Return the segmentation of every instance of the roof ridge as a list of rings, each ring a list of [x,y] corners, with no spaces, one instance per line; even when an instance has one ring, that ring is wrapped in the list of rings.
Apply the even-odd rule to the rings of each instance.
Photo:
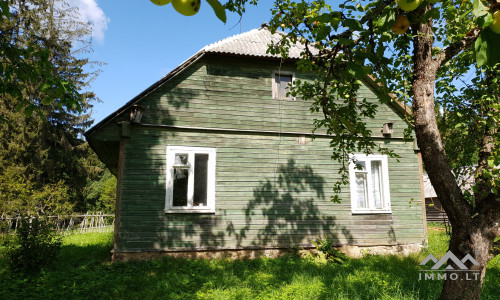
[[[279,55],[269,53],[268,49],[269,45],[275,43],[279,40],[287,35],[285,32],[279,31],[272,32],[268,27],[267,24],[263,24],[262,26],[218,41],[210,44],[204,47],[197,52],[213,53],[216,54],[224,54],[259,57],[279,58]],[[299,59],[303,46],[295,44],[290,47],[290,52],[288,58],[293,59]]]
[[[272,36],[273,35],[269,29],[267,23],[263,23],[260,28],[255,28],[245,32],[233,35],[207,45],[198,51],[209,51],[224,44],[227,44],[234,41],[245,37],[256,33],[262,30],[266,30],[270,32]],[[286,35],[286,33],[282,31],[276,30],[274,34]]]
[[[207,45],[203,47],[200,51],[206,51],[221,45],[227,43],[231,42],[239,38],[241,38],[254,33],[265,28],[261,27],[258,27],[260,28],[255,28],[251,30],[241,33],[222,39],[213,43]]]

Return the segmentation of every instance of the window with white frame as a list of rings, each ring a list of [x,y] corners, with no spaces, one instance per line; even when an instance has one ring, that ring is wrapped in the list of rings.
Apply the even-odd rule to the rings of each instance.
[[[215,148],[190,147],[176,146],[167,146],[167,156],[166,171],[167,175],[166,192],[166,205],[165,212],[185,213],[194,212],[215,212],[215,170],[216,152]]]
[[[294,78],[293,79],[293,74],[294,73],[288,72],[277,71],[273,73],[273,99],[290,100],[294,100],[294,99],[291,95],[287,95],[290,91],[290,86],[292,85]]]
[[[351,207],[352,213],[391,213],[387,155],[351,155],[349,169],[351,200]]]

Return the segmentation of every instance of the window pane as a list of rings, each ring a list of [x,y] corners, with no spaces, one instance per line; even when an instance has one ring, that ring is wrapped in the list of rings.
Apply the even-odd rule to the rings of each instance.
[[[289,99],[292,97],[288,96],[287,98],[287,92],[289,92],[289,84],[291,84],[292,80],[292,76],[290,75],[280,75],[276,74],[276,81],[277,85],[278,99]]]
[[[189,169],[180,169],[174,168],[173,201],[173,206],[187,206],[187,201],[188,181]]]
[[[178,166],[183,165],[188,165],[188,154],[175,154],[175,160],[174,165]]]
[[[375,207],[376,208],[381,209],[383,208],[382,195],[382,187],[381,166],[381,161],[372,161],[371,164],[371,178],[372,184],[371,191]]]
[[[356,161],[356,163],[355,170],[358,171],[366,171],[366,162],[364,161]]]
[[[209,154],[195,154],[194,182],[193,206],[207,206],[207,182],[208,166],[208,162]]]
[[[356,172],[355,177],[356,192],[356,196],[357,204],[358,208],[366,208],[368,207],[367,202],[367,186],[366,173]]]

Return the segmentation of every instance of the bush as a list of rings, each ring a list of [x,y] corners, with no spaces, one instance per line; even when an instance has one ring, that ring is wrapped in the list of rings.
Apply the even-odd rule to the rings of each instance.
[[[500,238],[496,238],[494,242],[493,243],[492,247],[490,251],[491,254],[495,256],[500,255]]]
[[[320,239],[313,241],[311,241],[315,246],[321,256],[325,257],[328,261],[331,261],[337,263],[343,263],[347,260],[347,256],[338,249],[334,248],[334,241],[330,239],[327,237],[323,238],[325,239]]]
[[[48,266],[54,262],[60,250],[62,241],[62,237],[57,235],[50,224],[45,220],[39,218],[29,217],[23,217],[14,236],[7,240],[6,259],[10,269],[14,272],[31,273],[37,273],[44,267]]]

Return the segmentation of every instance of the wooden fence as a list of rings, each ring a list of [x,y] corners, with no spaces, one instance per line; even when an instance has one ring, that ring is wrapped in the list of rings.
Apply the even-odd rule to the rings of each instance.
[[[56,232],[64,235],[77,233],[98,232],[112,232],[114,228],[114,214],[107,214],[100,212],[88,212],[85,214],[79,214],[64,216],[48,216],[49,222],[54,225]],[[4,230],[15,232],[19,226],[22,217],[10,217],[0,216],[0,223],[4,226],[0,226]]]

